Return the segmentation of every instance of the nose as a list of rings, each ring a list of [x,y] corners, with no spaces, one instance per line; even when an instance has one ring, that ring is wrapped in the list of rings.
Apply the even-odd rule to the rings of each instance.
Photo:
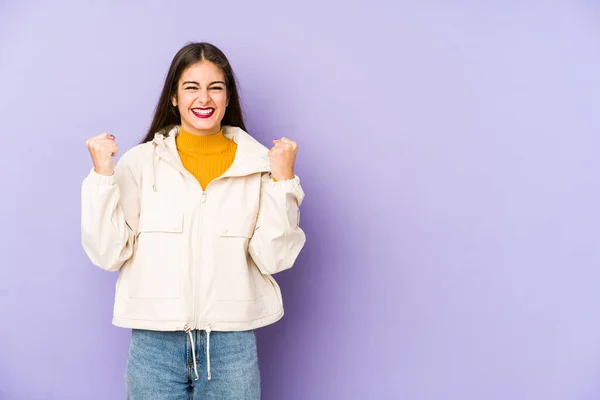
[[[202,104],[207,104],[210,100],[210,98],[208,90],[200,90],[199,93],[197,100]]]

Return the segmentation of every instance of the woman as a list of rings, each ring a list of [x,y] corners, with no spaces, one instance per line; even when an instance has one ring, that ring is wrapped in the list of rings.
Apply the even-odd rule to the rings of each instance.
[[[173,59],[148,133],[143,142],[124,153],[115,167],[112,161],[118,150],[114,135],[104,133],[86,141],[94,166],[82,184],[82,244],[92,263],[108,271],[118,271],[113,320],[113,325],[133,329],[125,377],[128,399],[186,399],[191,398],[260,399],[260,379],[254,330],[277,321],[284,315],[280,289],[271,275],[292,267],[305,242],[305,234],[299,226],[299,208],[305,194],[293,170],[298,146],[286,137],[274,141],[270,150],[246,133],[233,71],[226,57],[219,49],[208,43],[192,43],[182,48]]]

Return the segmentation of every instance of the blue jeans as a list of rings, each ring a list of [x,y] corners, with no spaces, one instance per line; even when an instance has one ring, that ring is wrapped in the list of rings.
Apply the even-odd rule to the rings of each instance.
[[[208,338],[206,331],[192,331],[188,333],[181,331],[165,332],[133,329],[125,377],[128,400],[183,400],[208,399],[231,400],[260,400],[260,378],[255,331],[231,332],[211,332]],[[196,365],[193,358],[194,352],[196,356]]]

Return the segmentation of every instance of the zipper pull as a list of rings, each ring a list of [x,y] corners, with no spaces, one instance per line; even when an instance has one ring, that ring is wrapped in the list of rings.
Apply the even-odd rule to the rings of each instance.
[[[206,202],[206,191],[202,191],[201,196],[201,202],[204,203]]]

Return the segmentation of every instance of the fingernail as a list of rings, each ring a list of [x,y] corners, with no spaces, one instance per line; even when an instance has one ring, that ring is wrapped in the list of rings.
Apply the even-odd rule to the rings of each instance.
[[[115,136],[114,135],[110,135],[110,138],[115,139]]]

